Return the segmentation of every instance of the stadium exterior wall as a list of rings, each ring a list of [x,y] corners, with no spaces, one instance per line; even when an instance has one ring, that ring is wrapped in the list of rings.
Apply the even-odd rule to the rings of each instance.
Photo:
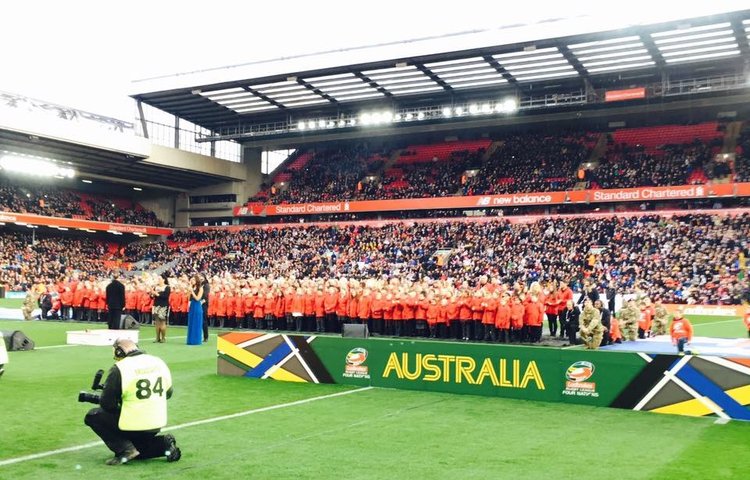
[[[218,336],[218,374],[254,378],[313,383],[332,383],[479,395],[588,405],[694,416],[712,416],[750,421],[750,363],[749,359],[570,350],[539,347],[384,339],[364,339],[243,332],[230,332]]]

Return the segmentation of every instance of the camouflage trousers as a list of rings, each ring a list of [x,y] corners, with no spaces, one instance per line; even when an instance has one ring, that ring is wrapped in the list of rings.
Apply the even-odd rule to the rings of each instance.
[[[652,328],[652,332],[656,335],[665,335],[667,332],[667,322],[665,321],[654,319],[654,322]]]
[[[622,325],[622,330],[623,336],[625,340],[635,341],[637,337],[637,330],[638,332],[637,322],[633,322],[631,323],[629,322]]]
[[[602,332],[597,332],[592,334],[581,334],[581,339],[583,340],[585,349],[598,349],[601,344],[603,337]]]
[[[31,315],[34,309],[34,308],[30,306],[25,305],[22,307],[22,311],[24,319],[24,320],[28,321],[32,320],[32,316]]]

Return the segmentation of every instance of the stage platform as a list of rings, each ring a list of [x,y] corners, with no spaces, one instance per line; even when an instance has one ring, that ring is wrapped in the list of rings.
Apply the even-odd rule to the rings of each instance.
[[[139,334],[139,330],[120,330],[98,329],[90,329],[92,330],[71,331],[67,331],[67,344],[74,345],[112,346],[116,339],[127,338],[138,344]]]
[[[723,357],[733,357],[750,358],[750,338],[737,338],[733,339],[727,338],[693,337],[690,347],[692,354],[699,355],[709,355]],[[622,343],[603,347],[599,350],[607,351],[630,352],[637,352],[653,354],[676,354],[677,350],[676,346],[672,345],[671,339],[667,334],[646,339],[633,341],[625,341]]]

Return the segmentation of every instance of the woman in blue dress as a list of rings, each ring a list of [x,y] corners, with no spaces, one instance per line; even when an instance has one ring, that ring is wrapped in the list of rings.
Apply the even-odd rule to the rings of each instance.
[[[194,275],[190,280],[190,299],[188,315],[187,345],[198,345],[202,344],[203,306],[201,302],[203,295],[203,287],[198,275]]]

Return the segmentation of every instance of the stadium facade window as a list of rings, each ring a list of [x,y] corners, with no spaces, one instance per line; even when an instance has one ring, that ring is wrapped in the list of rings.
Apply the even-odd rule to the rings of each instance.
[[[263,151],[261,159],[261,174],[270,174],[290,156],[297,150],[291,149],[285,149],[287,150]]]

